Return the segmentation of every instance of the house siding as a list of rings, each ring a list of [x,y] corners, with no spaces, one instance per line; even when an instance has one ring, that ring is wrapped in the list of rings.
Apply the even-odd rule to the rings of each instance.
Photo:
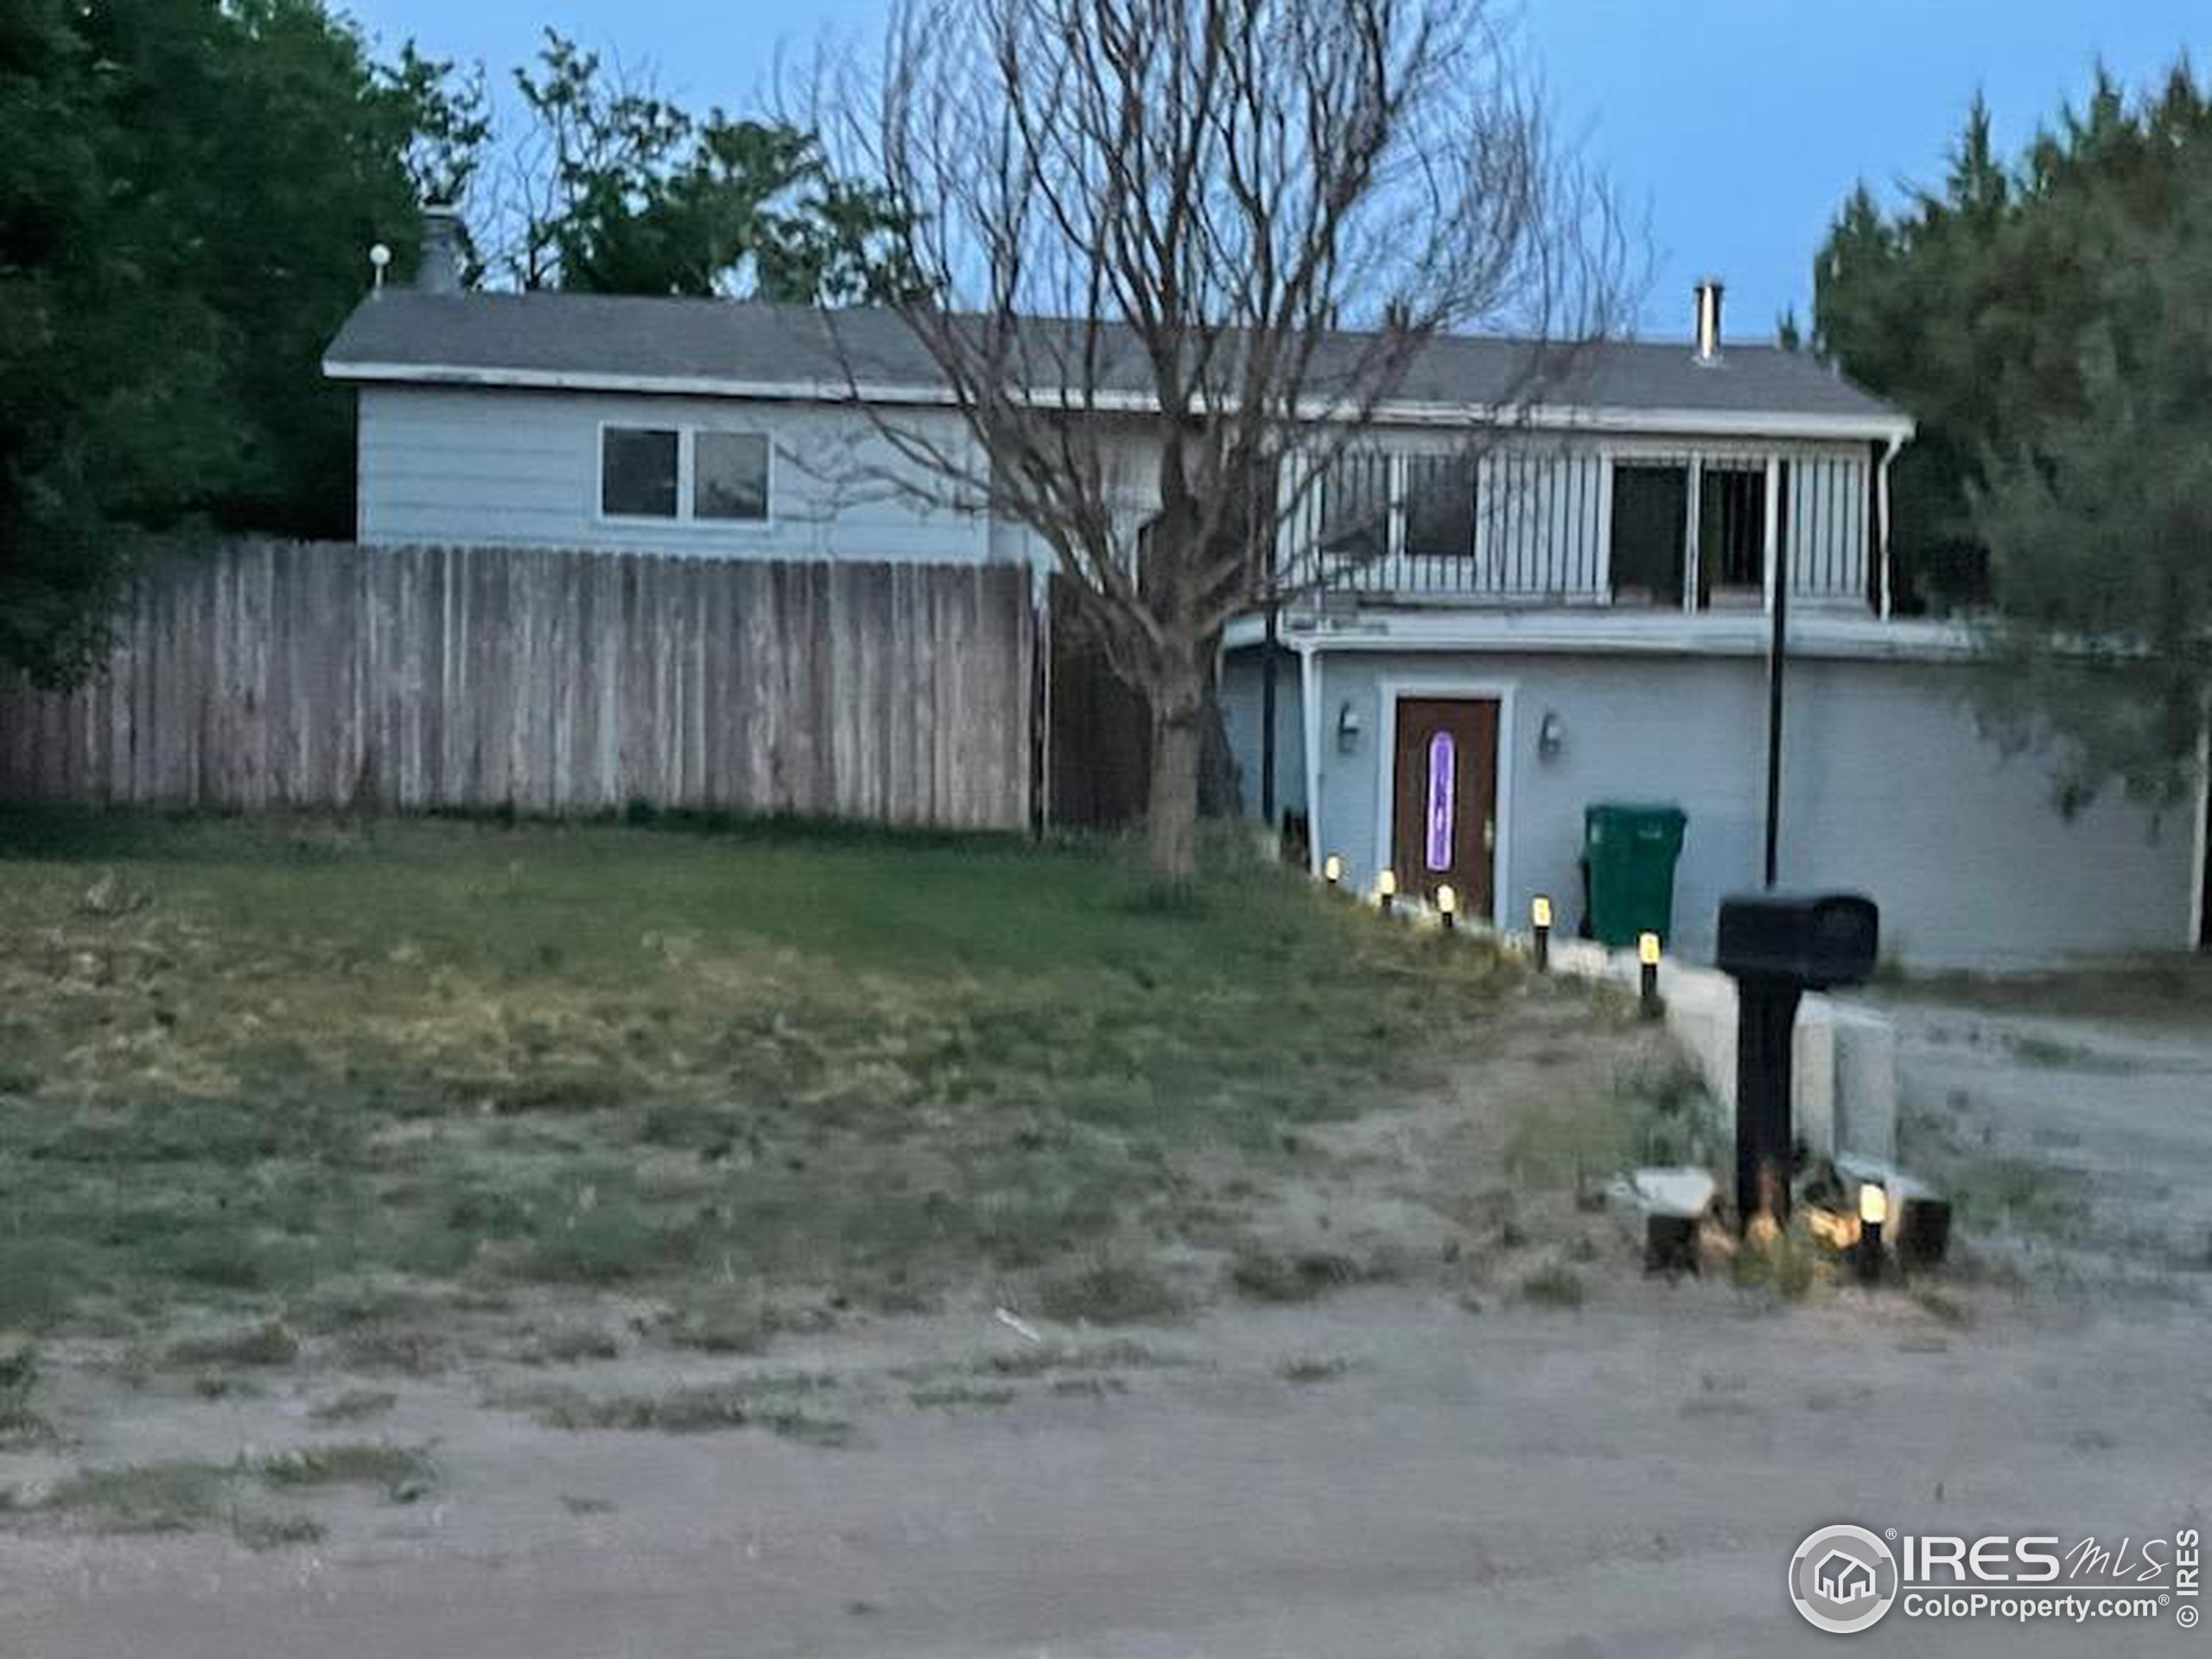
[[[545,546],[709,557],[909,563],[984,563],[1020,551],[1020,539],[994,535],[984,513],[918,499],[898,484],[927,485],[926,474],[887,444],[865,416],[847,407],[734,399],[446,388],[364,386],[359,409],[359,537],[369,544]],[[605,423],[726,429],[766,433],[773,448],[770,519],[759,524],[603,519],[599,514],[600,431]],[[966,442],[955,416],[924,412],[912,417],[916,429],[950,445]]]
[[[2032,968],[2081,957],[2186,946],[2193,937],[2194,825],[2184,813],[2161,819],[2112,798],[2069,820],[2052,807],[2047,772],[2033,755],[2005,756],[1976,728],[1961,666],[1809,658],[1791,665],[1779,874],[1784,886],[1866,891],[1882,906],[1885,957],[1917,969]],[[1510,688],[1510,727],[1500,741],[1505,855],[1501,915],[1517,926],[1537,892],[1554,896],[1565,929],[1577,925],[1583,908],[1577,863],[1585,806],[1599,799],[1675,801],[1688,813],[1688,830],[1675,884],[1675,950],[1708,958],[1720,896],[1759,885],[1764,854],[1765,675],[1758,659],[1442,652],[1318,654],[1320,779],[1315,847],[1344,855],[1348,879],[1370,883],[1378,865],[1378,758],[1391,747],[1384,690],[1393,681],[1440,690],[1457,683]],[[1238,652],[1228,663],[1223,686],[1247,810],[1257,810],[1257,652]],[[1305,754],[1295,665],[1281,687],[1290,728],[1278,752],[1279,785],[1286,804],[1303,796]],[[1536,734],[1548,711],[1564,722],[1564,745],[1554,760],[1539,757]],[[1341,752],[1335,734],[1347,704],[1362,728],[1356,753]]]

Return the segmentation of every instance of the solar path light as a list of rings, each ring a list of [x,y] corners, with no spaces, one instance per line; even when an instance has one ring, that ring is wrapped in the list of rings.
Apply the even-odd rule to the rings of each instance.
[[[1878,1182],[1869,1182],[1861,1185],[1859,1194],[1859,1231],[1856,1247],[1857,1275],[1862,1283],[1869,1285],[1878,1283],[1882,1275],[1883,1234],[1888,1214],[1887,1190]]]

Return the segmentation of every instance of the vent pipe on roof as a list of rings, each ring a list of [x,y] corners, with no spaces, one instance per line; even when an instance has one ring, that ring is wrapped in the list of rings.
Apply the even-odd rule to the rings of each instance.
[[[1694,360],[1701,366],[1715,365],[1720,361],[1723,283],[1717,276],[1699,280],[1694,288]]]
[[[459,208],[450,205],[429,205],[423,209],[423,231],[416,286],[423,292],[448,294],[462,290],[462,228]]]

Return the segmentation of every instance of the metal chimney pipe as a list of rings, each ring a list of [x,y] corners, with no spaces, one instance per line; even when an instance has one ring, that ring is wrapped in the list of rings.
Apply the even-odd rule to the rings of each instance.
[[[1700,280],[1694,286],[1694,359],[1701,365],[1713,365],[1720,360],[1724,284],[1717,276]]]
[[[435,204],[424,207],[423,238],[416,285],[419,290],[429,293],[454,294],[462,289],[462,231],[460,210],[452,205]]]

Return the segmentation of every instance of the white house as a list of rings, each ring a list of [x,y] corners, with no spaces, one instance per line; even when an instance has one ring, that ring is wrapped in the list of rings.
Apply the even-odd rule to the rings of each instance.
[[[1542,893],[1575,925],[1584,808],[1606,799],[1673,801],[1689,816],[1676,887],[1674,949],[1707,951],[1719,895],[1760,882],[1767,850],[1770,666],[1777,609],[1787,613],[1776,863],[1783,884],[1862,889],[1880,902],[1889,955],[1919,967],[2004,968],[2197,942],[2205,863],[2203,811],[2157,820],[2117,799],[2063,818],[2033,756],[2007,758],[1980,734],[1967,700],[1971,641],[1948,625],[1893,616],[1885,475],[1912,423],[1802,355],[1719,341],[1718,287],[1700,297],[1699,343],[1611,343],[1590,348],[1533,404],[1496,423],[1528,348],[1493,339],[1436,340],[1369,435],[1319,478],[1275,553],[1302,584],[1268,643],[1260,617],[1235,624],[1224,645],[1222,686],[1247,804],[1303,822],[1315,867],[1330,853],[1363,885],[1387,867],[1414,894],[1451,882],[1470,912],[1517,923]],[[726,302],[459,292],[432,260],[433,291],[391,290],[365,299],[327,351],[325,372],[359,389],[359,538],[366,544],[541,545],[721,558],[1038,562],[1033,538],[979,503],[928,502],[899,486],[903,460],[853,395],[940,444],[968,441],[940,378],[895,317]],[[1128,477],[1131,531],[1145,517],[1147,470],[1133,453]]]

